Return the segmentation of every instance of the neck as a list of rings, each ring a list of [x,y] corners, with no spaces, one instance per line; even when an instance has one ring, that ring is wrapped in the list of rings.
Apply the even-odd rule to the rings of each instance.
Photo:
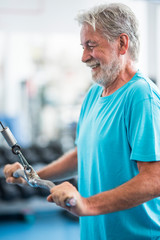
[[[135,67],[129,68],[127,67],[126,69],[121,71],[118,76],[115,80],[115,81],[110,84],[109,86],[104,87],[103,91],[102,96],[103,97],[113,94],[113,93],[124,85],[131,80],[137,71],[137,68]]]

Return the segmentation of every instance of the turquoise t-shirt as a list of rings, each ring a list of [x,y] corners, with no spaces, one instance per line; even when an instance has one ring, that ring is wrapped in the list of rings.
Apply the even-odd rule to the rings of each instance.
[[[130,180],[139,173],[137,166],[136,161],[142,161],[146,162],[153,161],[160,161],[160,92],[153,82],[146,78],[138,71],[130,81],[116,91],[111,95],[105,97],[101,97],[103,89],[97,85],[93,85],[89,91],[83,103],[77,129],[77,135],[76,142],[78,150],[78,168],[79,174],[78,183],[80,194],[85,197],[89,197],[98,193],[112,189]],[[81,240],[139,240],[160,239],[160,198],[157,198],[136,207],[126,210],[103,215],[95,216],[80,217],[81,235]]]

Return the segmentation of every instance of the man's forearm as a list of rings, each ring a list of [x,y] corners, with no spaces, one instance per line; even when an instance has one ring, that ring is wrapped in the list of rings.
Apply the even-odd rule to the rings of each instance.
[[[48,165],[42,169],[38,171],[38,174],[41,178],[46,179],[51,179],[54,181],[62,180],[70,178],[76,175],[77,173],[77,149],[75,148],[74,150],[70,151],[55,161]]]
[[[88,202],[88,213],[85,215],[96,215],[105,214],[122,210],[128,209],[139,205],[154,198],[159,196],[160,194],[160,182],[156,178],[150,179],[144,174],[138,174],[137,176],[126,183],[114,189],[104,192],[98,194],[88,198],[87,200]]]
[[[139,205],[152,199],[160,196],[160,179],[159,175],[160,169],[160,161],[156,162],[137,162],[138,170],[139,170],[139,174],[127,182],[119,186],[114,189],[103,192],[93,196],[87,198],[80,195],[80,194],[74,186],[66,182],[59,185],[52,189],[51,193],[48,197],[48,202],[54,202],[58,205],[62,207],[66,208],[64,203],[66,198],[74,198],[78,201],[74,208],[70,208],[70,211],[78,216],[84,216],[95,215],[106,214],[118,211],[124,210],[135,207]]]

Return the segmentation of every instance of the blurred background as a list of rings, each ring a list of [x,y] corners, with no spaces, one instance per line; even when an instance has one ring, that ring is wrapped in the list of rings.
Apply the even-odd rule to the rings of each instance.
[[[90,70],[81,61],[82,47],[81,49],[79,34],[80,28],[75,20],[76,15],[80,11],[101,3],[105,3],[105,1],[90,0],[82,0],[78,1],[72,0],[0,0],[0,120],[4,125],[9,127],[18,141],[19,145],[23,147],[24,154],[30,163],[37,169],[47,164],[56,159],[64,153],[74,147],[74,143],[77,123],[81,105],[87,90],[92,85]],[[47,233],[47,239],[53,239],[57,237],[62,240],[64,239],[79,240],[79,227],[78,218],[72,216],[51,204],[46,202],[46,197],[49,193],[40,189],[22,188],[18,186],[11,186],[5,183],[3,172],[3,168],[5,164],[14,162],[18,160],[11,152],[6,145],[6,143],[0,136],[0,224],[1,240],[18,239],[30,236],[31,240],[38,235],[39,240],[44,238]],[[160,47],[159,43],[160,35],[160,0],[121,0],[120,2],[124,3],[131,7],[135,13],[139,21],[140,27],[141,49],[139,61],[139,68],[147,75],[160,87]],[[76,186],[76,179],[69,180]]]

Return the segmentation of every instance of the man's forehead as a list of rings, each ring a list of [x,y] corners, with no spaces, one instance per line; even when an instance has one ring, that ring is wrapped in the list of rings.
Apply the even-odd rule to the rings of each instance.
[[[84,24],[83,26],[82,24],[81,33],[80,31],[81,44],[93,43],[94,41],[94,43],[98,41],[99,41],[100,38],[102,38],[102,33],[101,35],[98,31],[94,30],[92,26],[88,24]]]
[[[84,23],[81,28],[81,32],[80,33],[81,35],[86,34],[95,34],[97,32],[90,24]]]

